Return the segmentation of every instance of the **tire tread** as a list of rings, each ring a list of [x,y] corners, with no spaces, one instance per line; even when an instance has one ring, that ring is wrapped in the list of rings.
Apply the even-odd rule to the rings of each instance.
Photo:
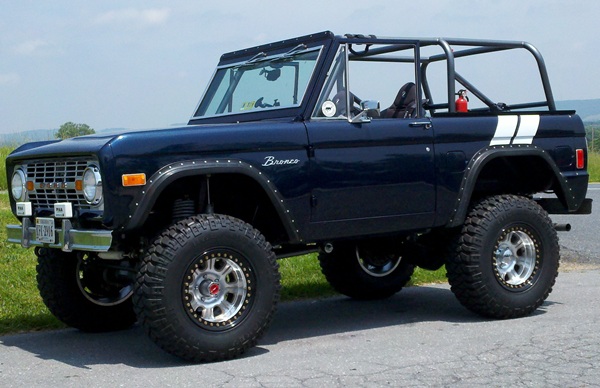
[[[280,276],[276,259],[271,247],[262,234],[245,222],[229,216],[215,214],[194,216],[170,226],[150,246],[137,277],[134,298],[134,307],[139,320],[149,337],[162,349],[181,358],[195,362],[211,362],[231,359],[238,356],[257,343],[272,321],[280,295]],[[177,329],[167,317],[167,312],[162,301],[164,287],[163,282],[169,270],[169,266],[178,251],[192,240],[210,232],[217,232],[225,230],[233,232],[245,237],[265,252],[271,273],[268,277],[276,280],[276,287],[272,302],[274,307],[261,322],[244,336],[238,337],[228,349],[213,349],[197,346],[179,333]]]
[[[499,195],[484,199],[474,206],[468,215],[459,238],[454,245],[454,254],[450,258],[447,264],[447,272],[452,291],[463,305],[469,309],[483,316],[502,319],[520,317],[528,315],[539,307],[551,292],[557,276],[559,249],[558,239],[552,223],[546,212],[535,202],[525,197],[514,195]],[[550,237],[550,246],[543,252],[549,257],[545,258],[551,266],[556,253],[556,270],[551,277],[545,290],[534,300],[526,306],[512,306],[501,302],[485,282],[480,266],[484,258],[481,257],[485,237],[492,222],[506,212],[515,209],[524,210],[543,222],[538,225],[541,231]]]

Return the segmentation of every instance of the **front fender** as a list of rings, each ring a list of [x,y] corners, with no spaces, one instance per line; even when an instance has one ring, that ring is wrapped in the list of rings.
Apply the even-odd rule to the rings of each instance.
[[[235,159],[201,159],[172,163],[161,168],[147,180],[147,184],[138,194],[132,203],[129,220],[123,229],[130,230],[142,227],[147,219],[150,212],[163,191],[172,183],[181,178],[226,173],[236,173],[245,175],[257,182],[268,196],[284,226],[291,242],[299,242],[300,240],[297,224],[287,206],[285,200],[275,185],[256,167],[243,161]]]

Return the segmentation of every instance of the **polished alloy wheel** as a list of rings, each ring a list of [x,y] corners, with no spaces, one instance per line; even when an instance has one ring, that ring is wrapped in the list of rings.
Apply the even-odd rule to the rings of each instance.
[[[221,328],[233,325],[241,318],[250,301],[251,296],[252,282],[247,268],[234,252],[222,251],[214,251],[203,254],[188,270],[184,283],[183,299],[188,313],[199,323],[208,328]]]
[[[522,228],[511,228],[504,231],[499,239],[494,255],[495,257],[495,273],[501,283],[510,288],[519,288],[529,284],[535,272],[538,259],[538,255],[536,247],[536,243],[528,233]]]

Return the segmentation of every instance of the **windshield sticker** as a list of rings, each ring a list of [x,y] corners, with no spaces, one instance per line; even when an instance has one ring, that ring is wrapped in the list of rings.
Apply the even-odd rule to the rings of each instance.
[[[245,111],[249,110],[254,109],[256,101],[251,101],[247,102],[244,102],[242,105],[241,111]]]
[[[334,117],[336,113],[336,105],[332,101],[328,100],[322,104],[322,109],[321,107],[322,112],[325,117]]]

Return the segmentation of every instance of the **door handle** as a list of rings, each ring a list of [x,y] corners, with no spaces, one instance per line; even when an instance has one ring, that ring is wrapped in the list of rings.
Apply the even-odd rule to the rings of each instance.
[[[432,125],[430,121],[415,121],[417,122],[413,122],[409,123],[409,126],[412,127],[423,127],[423,129],[429,129],[433,126]]]

